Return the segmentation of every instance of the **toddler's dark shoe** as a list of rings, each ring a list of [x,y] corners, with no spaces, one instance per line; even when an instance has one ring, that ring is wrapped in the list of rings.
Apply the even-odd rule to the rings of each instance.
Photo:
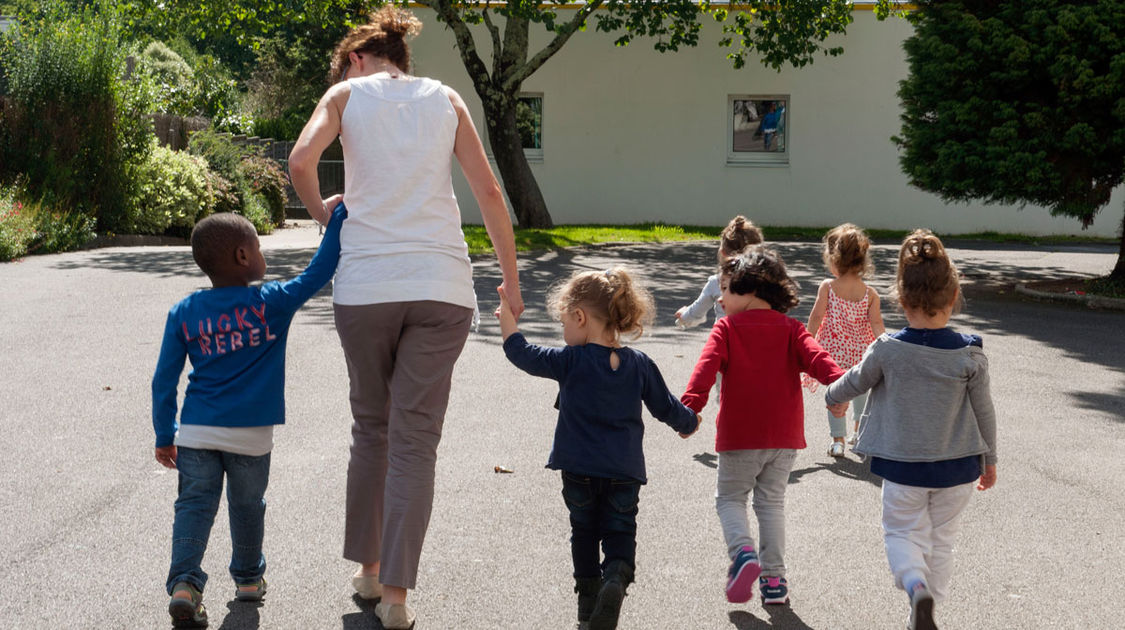
[[[267,583],[265,579],[261,578],[257,582],[249,584],[243,584],[237,585],[235,596],[238,601],[253,602],[258,602],[262,600],[267,590]]]
[[[934,599],[924,582],[914,583],[909,593],[911,605],[911,613],[908,626],[910,630],[938,630],[933,615]]]
[[[591,578],[576,578],[575,592],[577,593],[577,630],[589,630],[589,622],[597,601],[597,597],[602,585],[602,581],[600,577],[595,577]]]
[[[589,623],[589,630],[616,630],[619,615],[623,599],[626,595],[626,587],[633,582],[634,569],[625,562],[619,560],[610,563],[605,570],[603,583],[598,593]]]
[[[202,593],[188,582],[179,582],[174,585],[168,609],[174,628],[205,628],[208,624],[207,615],[202,602]]]
[[[786,578],[782,577],[768,577],[764,576],[759,579],[759,588],[762,598],[762,603],[767,605],[780,604],[787,604],[789,600],[788,584]]]

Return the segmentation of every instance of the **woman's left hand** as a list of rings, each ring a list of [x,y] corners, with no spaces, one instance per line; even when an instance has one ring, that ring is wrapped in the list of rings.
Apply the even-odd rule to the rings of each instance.
[[[512,287],[506,283],[502,283],[499,288],[505,297],[507,302],[514,317],[518,320],[524,310],[524,306],[520,289],[518,283],[513,283]],[[499,318],[499,309],[495,315]]]

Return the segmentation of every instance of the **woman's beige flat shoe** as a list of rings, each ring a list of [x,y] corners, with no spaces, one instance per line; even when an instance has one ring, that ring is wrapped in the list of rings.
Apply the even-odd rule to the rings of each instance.
[[[375,613],[386,630],[406,630],[412,627],[415,621],[415,613],[405,604],[392,604],[378,603],[375,608]]]
[[[361,598],[371,600],[376,599],[380,599],[382,595],[382,585],[379,583],[377,575],[365,576],[356,575],[352,577],[352,584],[355,591]]]

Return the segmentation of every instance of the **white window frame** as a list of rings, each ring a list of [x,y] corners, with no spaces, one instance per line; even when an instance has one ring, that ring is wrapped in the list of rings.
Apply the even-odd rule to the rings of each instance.
[[[540,144],[543,145],[543,130],[544,124],[546,99],[543,92],[522,92],[517,95],[517,98],[539,98],[541,103],[540,120]],[[524,148],[524,153],[525,157],[529,163],[544,163],[544,150],[541,145],[541,148]],[[486,150],[486,155],[490,161],[495,162],[495,158],[488,137],[487,125],[481,129],[482,142]]]
[[[726,155],[726,165],[732,167],[788,167],[790,162],[789,151],[792,125],[792,107],[790,94],[752,94],[744,93],[728,95],[726,107],[726,135],[725,139]],[[777,100],[784,101],[785,107],[783,127],[784,151],[734,151],[734,102],[741,100],[763,101],[770,100]]]

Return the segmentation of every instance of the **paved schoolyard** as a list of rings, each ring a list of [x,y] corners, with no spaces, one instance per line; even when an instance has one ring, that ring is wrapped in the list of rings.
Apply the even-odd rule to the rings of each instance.
[[[164,587],[176,476],[152,461],[149,385],[167,308],[204,282],[185,247],[95,249],[0,264],[0,432],[5,447],[0,462],[0,622],[11,628],[168,628]],[[965,517],[951,599],[937,611],[943,628],[1118,628],[1125,557],[1125,313],[1026,301],[1009,290],[1014,278],[1106,273],[1114,261],[1113,248],[953,245],[952,253],[966,275],[969,301],[955,325],[984,335],[1000,422],[999,484],[976,496]],[[854,456],[836,462],[826,455],[827,431],[818,397],[806,396],[808,448],[800,454],[788,488],[788,557],[792,606],[728,605],[721,592],[727,561],[714,508],[714,404],[707,409],[702,430],[687,442],[653,421],[645,438],[650,484],[642,491],[637,581],[624,605],[622,629],[902,628],[906,598],[892,587],[881,545],[878,482]],[[543,469],[553,431],[554,384],[519,373],[502,358],[497,325],[487,317],[458,364],[438,469],[438,491],[418,589],[412,596],[422,630],[572,628],[574,611],[566,521],[556,473]],[[264,606],[235,603],[225,567],[230,544],[222,509],[204,567],[212,575],[205,598],[214,628],[379,628],[371,608],[350,594],[351,565],[340,558],[349,423],[345,366],[333,326],[329,293],[315,297],[293,322],[288,351],[288,424],[277,431],[270,486],[266,547],[271,587]],[[520,256],[526,302],[525,330],[533,341],[560,344],[559,328],[545,316],[542,297],[549,284],[570,271],[622,263],[646,273],[658,299],[658,325],[635,346],[654,357],[672,388],[681,392],[705,338],[705,327],[681,332],[671,326],[673,310],[695,298],[714,260],[714,243],[588,248]],[[307,225],[263,239],[272,278],[296,274],[310,258],[317,236]],[[817,244],[779,243],[805,299],[793,315],[805,320],[822,271]],[[487,311],[494,307],[495,266],[484,258],[476,263],[478,295]],[[874,284],[884,295],[890,283],[896,247],[880,245]],[[888,329],[904,324],[901,316],[887,308]],[[495,465],[508,466],[514,474],[494,474]]]

